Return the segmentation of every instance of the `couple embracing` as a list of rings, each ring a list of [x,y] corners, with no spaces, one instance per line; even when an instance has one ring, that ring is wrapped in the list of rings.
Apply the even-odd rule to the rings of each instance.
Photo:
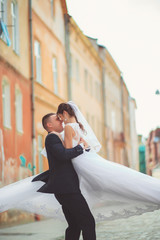
[[[78,240],[80,236],[81,230],[84,240],[96,240],[95,227],[95,222],[94,218],[84,197],[81,192],[79,185],[79,181],[78,176],[74,168],[71,160],[82,154],[86,150],[88,149],[88,145],[86,141],[80,137],[79,131],[76,129],[80,127],[82,131],[85,131],[82,124],[78,122],[74,110],[71,105],[66,103],[63,103],[58,106],[57,114],[53,113],[47,114],[42,118],[42,122],[43,126],[48,133],[45,141],[45,145],[49,166],[49,173],[45,172],[39,175],[31,181],[37,181],[41,180],[45,177],[46,173],[48,176],[46,184],[41,187],[38,191],[44,193],[53,193],[58,201],[62,206],[63,212],[68,223],[68,228],[66,229],[65,238],[67,240]],[[64,140],[60,133],[64,131]],[[63,130],[63,122],[65,126]],[[76,145],[74,148],[74,140]]]

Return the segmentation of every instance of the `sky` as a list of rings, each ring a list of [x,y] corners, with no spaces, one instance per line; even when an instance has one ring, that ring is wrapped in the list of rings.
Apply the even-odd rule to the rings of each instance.
[[[155,92],[158,88],[160,92],[160,0],[79,0],[67,0],[67,5],[69,13],[74,19],[85,35],[98,39],[98,43],[104,45],[108,50],[116,63],[123,74],[124,80],[130,93],[131,97],[135,98],[137,106],[136,113],[136,123],[137,133],[147,137],[150,131],[160,127],[160,95],[156,95]]]

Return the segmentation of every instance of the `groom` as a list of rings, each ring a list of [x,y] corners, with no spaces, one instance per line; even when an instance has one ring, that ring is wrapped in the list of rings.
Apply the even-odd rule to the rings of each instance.
[[[42,118],[42,122],[43,126],[48,133],[45,141],[45,145],[47,153],[49,166],[49,170],[35,177],[32,181],[36,181],[40,180],[46,183],[37,191],[47,193],[54,193],[57,200],[62,206],[63,212],[68,223],[68,227],[65,233],[65,240],[79,240],[81,231],[82,231],[83,239],[86,240],[96,240],[95,225],[95,221],[89,208],[87,203],[80,190],[79,186],[79,182],[77,174],[73,167],[71,159],[76,157],[83,153],[84,150],[80,144],[75,147],[70,149],[65,149],[60,138],[59,138],[58,134],[63,131],[62,122],[58,119],[57,115],[53,113],[49,113]],[[50,132],[55,132],[51,134]]]

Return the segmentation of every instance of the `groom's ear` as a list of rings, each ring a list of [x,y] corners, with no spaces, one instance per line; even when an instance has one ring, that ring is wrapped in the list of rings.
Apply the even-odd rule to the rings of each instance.
[[[46,127],[47,125],[47,129],[48,128],[52,127],[52,123],[51,122],[47,122]]]

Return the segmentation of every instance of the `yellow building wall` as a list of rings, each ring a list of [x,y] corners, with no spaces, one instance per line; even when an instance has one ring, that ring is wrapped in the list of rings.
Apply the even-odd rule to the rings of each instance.
[[[120,72],[117,67],[117,69],[116,69],[109,56],[107,54],[106,59],[105,66],[106,70],[105,79],[106,83],[106,87],[107,105],[107,122],[109,127],[116,132],[121,132],[122,130],[121,111],[121,87],[120,76]],[[116,112],[115,113],[115,128],[114,125],[112,115],[112,111]]]
[[[33,47],[36,40],[40,43],[41,49],[41,65],[42,79],[42,83],[36,82],[36,77],[35,48],[34,51],[34,69],[35,91],[35,117],[36,139],[36,174],[39,170],[39,159],[38,155],[39,151],[38,142],[38,135],[41,135],[43,139],[43,147],[44,145],[45,137],[47,133],[43,128],[41,122],[44,115],[51,112],[56,112],[57,108],[60,103],[68,100],[67,83],[67,65],[65,53],[65,29],[64,14],[62,6],[60,1],[54,1],[54,16],[52,16],[51,11],[51,1],[42,1],[34,0],[33,3],[33,10],[32,8],[33,16]],[[58,87],[58,94],[54,94],[54,83],[52,66],[52,62],[53,56],[57,61]],[[47,159],[43,157],[43,162],[44,170],[48,169],[48,163]]]
[[[102,145],[102,150],[101,148],[100,154],[105,157],[105,146],[103,134],[104,132],[104,120],[103,113],[102,90],[102,64],[101,60],[99,56],[95,56],[96,52],[87,37],[83,35],[78,27],[72,19],[70,29],[70,40],[71,62],[71,81],[72,95],[72,99],[80,108],[82,112],[93,129],[98,139]],[[85,72],[87,69],[87,82],[85,76]],[[78,71],[77,70],[77,61],[79,66]]]
[[[119,137],[123,130],[122,119],[121,98],[121,88],[120,75],[120,71],[116,65],[110,54],[109,54],[107,50],[106,49],[105,66],[105,85],[106,105],[106,112],[107,112],[106,116],[107,134],[106,138],[107,144],[107,152],[108,156],[107,156],[109,160],[121,163],[123,157],[123,153],[119,143]]]
[[[129,104],[129,93],[127,88],[124,82],[123,87],[123,104],[124,120],[124,132],[126,143],[126,155],[127,153],[126,159],[128,162],[129,165],[131,160],[132,159],[131,152],[131,144],[130,127],[130,121]]]

